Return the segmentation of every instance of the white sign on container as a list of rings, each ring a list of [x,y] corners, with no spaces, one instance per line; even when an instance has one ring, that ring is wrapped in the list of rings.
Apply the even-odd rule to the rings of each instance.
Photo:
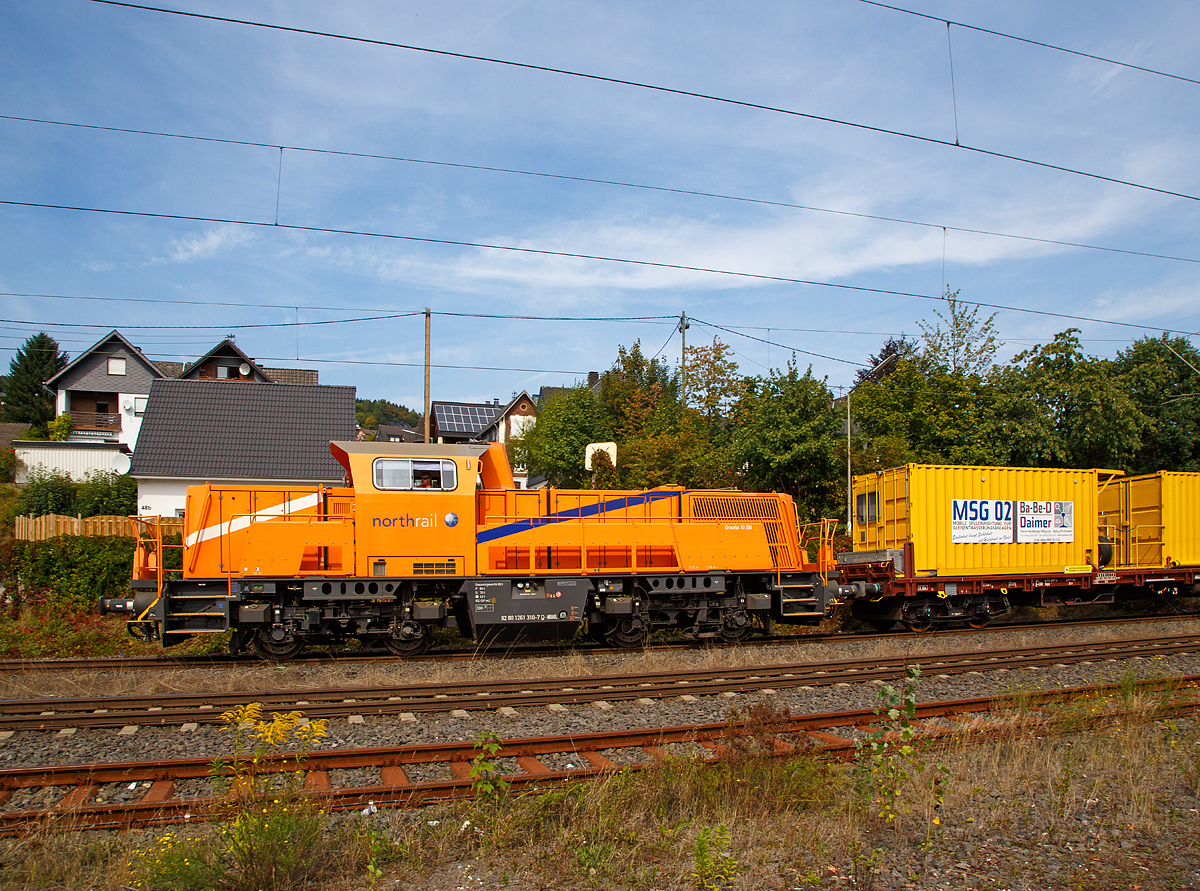
[[[1073,501],[1057,501],[969,499],[952,499],[951,534],[953,543],[1001,544],[1008,543],[1074,542]]]
[[[1059,501],[1023,501],[1017,501],[1017,542],[1074,542],[1073,510],[1073,502]]]

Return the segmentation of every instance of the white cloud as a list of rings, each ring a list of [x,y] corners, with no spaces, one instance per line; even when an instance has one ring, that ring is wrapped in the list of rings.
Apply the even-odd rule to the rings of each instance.
[[[181,263],[212,257],[251,240],[252,236],[245,228],[233,225],[224,225],[209,230],[201,234],[178,239],[172,239],[168,242],[166,255],[160,261]]]

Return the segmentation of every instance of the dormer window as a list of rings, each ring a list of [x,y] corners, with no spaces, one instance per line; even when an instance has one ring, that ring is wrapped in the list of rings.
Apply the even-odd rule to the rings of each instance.
[[[118,357],[110,357],[107,361],[107,373],[110,375],[126,375],[126,359]]]

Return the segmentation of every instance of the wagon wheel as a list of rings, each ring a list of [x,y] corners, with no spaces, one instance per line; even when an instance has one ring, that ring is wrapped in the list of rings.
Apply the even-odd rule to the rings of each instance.
[[[647,624],[639,617],[631,616],[624,618],[607,628],[604,637],[605,641],[610,645],[625,648],[637,648],[644,647],[648,633]]]
[[[927,632],[932,629],[934,623],[932,618],[922,618],[920,619],[905,619],[904,623],[909,630],[918,634]]]
[[[265,659],[273,661],[286,661],[295,657],[305,647],[305,642],[301,639],[293,638],[289,640],[277,641],[272,639],[269,631],[263,630],[254,636],[251,645],[255,652]]]
[[[978,630],[987,627],[990,623],[992,617],[990,615],[982,617],[974,617],[967,620],[968,627]]]

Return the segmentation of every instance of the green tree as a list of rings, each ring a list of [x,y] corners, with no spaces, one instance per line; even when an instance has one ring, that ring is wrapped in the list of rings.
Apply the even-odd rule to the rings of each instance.
[[[361,399],[356,399],[356,419],[362,427],[373,427],[380,423],[390,425],[401,425],[416,429],[422,424],[422,417],[420,413],[384,399],[373,400]],[[368,415],[375,419],[375,424],[367,424]]]
[[[946,368],[902,359],[893,363],[895,370],[880,381],[868,381],[860,385],[852,397],[852,411],[857,433],[861,431],[858,473],[882,467],[867,466],[874,458],[886,456],[889,466],[906,463],[995,464],[1003,453],[984,429],[993,398],[990,384],[976,374],[955,373]]]
[[[604,406],[613,432],[618,442],[643,434],[657,434],[669,430],[678,419],[679,399],[679,382],[669,369],[665,360],[646,359],[641,350],[640,341],[636,341],[628,350],[623,345],[618,348],[618,357],[612,368],[601,375],[600,386],[600,400]],[[622,464],[619,451],[618,465]]]
[[[1160,338],[1142,338],[1118,353],[1113,364],[1124,391],[1128,392],[1144,419],[1140,444],[1128,470],[1138,473],[1166,470],[1200,472],[1200,372],[1200,353],[1186,338],[1164,335]]]
[[[916,342],[908,339],[904,334],[898,339],[890,336],[878,353],[868,357],[866,367],[858,369],[853,385],[857,386],[865,381],[880,381],[895,371],[897,361],[904,359],[915,362],[919,359],[920,350]]]
[[[987,433],[1006,454],[1003,462],[1017,466],[1130,468],[1134,465],[1148,423],[1115,362],[1083,355],[1076,328],[1057,334],[1052,342],[1018,354],[1009,365],[996,370],[990,377],[995,396]]]
[[[531,476],[544,475],[550,485],[577,488],[587,487],[591,473],[584,468],[585,447],[588,443],[612,440],[611,429],[603,406],[592,391],[583,385],[557,392],[539,412],[535,423],[520,436],[510,441],[508,448],[515,464],[526,467]]]
[[[690,346],[686,348],[686,389],[689,406],[693,407],[709,420],[718,421],[727,417],[744,389],[744,379],[738,373],[737,363],[730,358],[731,348],[715,337],[710,345]]]
[[[67,366],[68,355],[60,351],[57,342],[44,332],[29,337],[10,362],[10,371],[5,381],[5,401],[3,415],[4,421],[28,423],[45,438],[47,423],[54,418],[55,410],[52,396],[44,387],[45,382]]]
[[[810,366],[802,376],[794,360],[783,370],[775,369],[766,377],[747,380],[745,393],[734,412],[731,450],[735,466],[742,468],[745,488],[756,491],[781,491],[795,497],[802,520],[839,515],[841,456],[844,445],[841,421],[833,408],[832,395],[824,379],[814,378]]]
[[[948,287],[943,297],[946,303],[946,313],[935,310],[936,322],[919,321],[918,325],[922,330],[924,343],[923,358],[931,366],[949,371],[953,375],[982,375],[992,366],[995,354],[1001,344],[994,322],[995,312],[982,321],[978,319],[979,308],[959,300],[959,291],[950,292]]]

